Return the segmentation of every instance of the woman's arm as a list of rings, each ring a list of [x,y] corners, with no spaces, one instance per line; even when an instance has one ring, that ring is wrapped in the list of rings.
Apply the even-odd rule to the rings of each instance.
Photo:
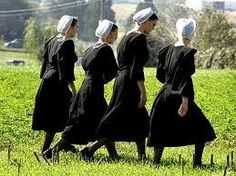
[[[140,92],[140,101],[138,105],[139,108],[141,108],[145,106],[147,99],[146,90],[145,85],[143,80],[138,80],[137,82]]]
[[[178,110],[178,114],[181,116],[179,117],[183,117],[187,114],[188,108],[188,98],[184,96],[182,96],[182,102],[179,109]]]
[[[76,95],[76,90],[75,85],[73,80],[71,83],[70,81],[68,85],[69,87],[72,92],[71,102],[75,97]]]

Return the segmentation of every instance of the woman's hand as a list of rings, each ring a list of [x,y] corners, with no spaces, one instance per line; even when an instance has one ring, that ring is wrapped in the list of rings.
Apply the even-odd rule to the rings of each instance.
[[[140,80],[142,81],[137,81],[138,86],[140,91],[140,101],[138,105],[139,108],[141,108],[145,106],[147,100],[146,91],[144,83],[144,81]]]
[[[184,117],[187,113],[188,109],[188,98],[183,96],[182,97],[182,102],[178,110],[178,115],[179,113],[180,117]]]
[[[72,96],[70,100],[72,103],[73,100],[76,96],[76,89],[73,81],[69,83],[69,87],[72,93]]]
[[[147,92],[141,92],[140,95],[140,101],[138,105],[139,108],[141,108],[145,106],[147,100],[146,93]]]

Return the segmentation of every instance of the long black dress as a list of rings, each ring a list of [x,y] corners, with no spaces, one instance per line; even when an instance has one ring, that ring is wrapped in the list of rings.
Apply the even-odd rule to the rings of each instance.
[[[80,89],[75,100],[73,102],[70,108],[70,117],[71,125],[67,126],[62,134],[62,138],[67,140],[71,143],[78,144],[85,144],[92,141],[96,140],[95,136],[95,132],[99,124],[101,119],[106,111],[107,105],[104,95],[104,85],[113,79],[117,74],[117,69],[118,69],[114,54],[111,48],[108,44],[104,43],[97,43],[89,48],[88,48],[82,60],[82,66],[85,72],[85,77]]]
[[[124,37],[121,41],[118,46],[118,55],[119,73],[115,81],[113,89],[113,93],[111,101],[105,114],[98,128],[97,133],[98,138],[108,138],[114,141],[133,141],[142,140],[146,138],[148,133],[148,127],[149,117],[147,111],[145,107],[139,109],[138,105],[140,100],[140,91],[137,84],[137,80],[144,80],[144,75],[143,68],[145,63],[149,57],[149,53],[147,48],[146,37],[145,35],[137,32],[131,32]]]
[[[43,65],[42,65],[40,77],[42,80],[36,95],[34,112],[33,115],[32,130],[41,130],[54,132],[58,132],[63,131],[68,119],[68,112],[70,103],[71,93],[68,87],[68,83],[75,80],[74,71],[74,64],[77,60],[77,57],[75,53],[73,40],[65,40],[64,38],[56,36],[52,38],[46,43],[45,48]]]
[[[164,146],[181,146],[205,142],[213,140],[216,137],[213,129],[211,125],[201,110],[194,101],[194,93],[193,84],[191,76],[195,71],[194,58],[194,54],[198,51],[189,47],[183,46],[175,46],[171,44],[161,50],[158,56],[157,73],[156,77],[163,85],[156,98],[153,105],[150,116],[151,117],[150,126],[149,136],[148,141],[148,146],[153,147]],[[180,117],[177,112],[180,105],[182,101],[182,96],[188,97],[189,102],[188,111],[185,117]]]

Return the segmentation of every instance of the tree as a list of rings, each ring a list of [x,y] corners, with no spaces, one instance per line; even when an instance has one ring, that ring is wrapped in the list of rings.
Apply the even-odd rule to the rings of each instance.
[[[25,33],[24,39],[25,37],[25,48],[29,51],[35,54],[35,55],[38,59],[42,59],[42,50],[44,49],[44,45],[49,38],[50,38],[57,34],[56,27],[57,21],[56,21],[52,19],[48,20],[46,23],[42,24],[35,18],[32,17],[26,21],[24,35]]]
[[[26,21],[25,32],[25,48],[29,51],[33,52],[36,56],[40,56],[40,52],[41,44],[43,41],[43,34],[41,30],[41,29],[40,25],[36,19],[32,17]]]
[[[42,42],[42,35],[43,37],[40,25],[35,19],[35,18],[32,17],[26,21],[25,34],[25,40],[26,40],[25,44],[25,48],[30,51],[33,51],[34,49],[39,47],[41,42]]]
[[[85,41],[94,41],[96,40],[96,36],[94,35],[96,27],[97,27],[99,19],[100,19],[100,14],[101,4],[97,2],[99,1],[92,0],[92,3],[91,3],[85,6],[86,10],[83,16],[82,21],[84,25],[83,30],[81,30],[81,33],[80,38]]]
[[[210,10],[206,10],[196,16],[197,22],[197,28],[196,35],[194,39],[193,46],[198,49],[198,56],[196,62],[196,66],[203,68],[236,68],[236,51],[235,47],[236,43],[236,33],[233,29],[232,25],[227,20],[224,13]]]
[[[197,27],[196,36],[194,42],[194,46],[200,50],[204,50],[208,49],[213,46],[216,47],[220,47],[231,46],[236,44],[235,37],[235,33],[233,30],[232,24],[229,23],[226,18],[224,13],[208,10],[206,10],[196,16],[197,23]]]
[[[111,8],[112,4],[112,0],[104,0],[104,18],[105,18],[114,22],[116,21],[115,18],[115,13]]]
[[[3,36],[4,40],[8,41],[17,38],[23,38],[23,34],[25,21],[29,18],[29,14],[25,13],[13,13],[8,11],[13,10],[19,10],[28,8],[27,2],[26,4],[24,0],[16,0],[18,1],[12,0],[1,0],[0,11],[7,11],[5,12],[0,14],[0,36]]]
[[[100,1],[92,0],[91,3],[85,6],[85,12],[83,15],[83,20],[82,22],[84,26],[82,28],[80,38],[85,41],[96,41],[97,39],[95,35],[95,31],[101,16],[102,15],[102,17],[112,21],[115,22],[115,14],[113,10],[111,9],[112,3],[112,1],[110,0],[103,1],[104,5],[103,12],[102,12],[101,11],[101,3]]]
[[[184,3],[183,1],[175,0],[168,1],[157,1],[155,5],[157,6],[155,6],[157,13],[158,18],[159,18],[157,26],[153,32],[149,35],[147,39],[150,52],[150,58],[146,65],[147,66],[155,66],[156,64],[156,58],[160,49],[167,45],[176,41],[176,33],[175,24],[178,18],[184,17],[186,18],[190,15],[190,10],[185,8],[182,4]]]

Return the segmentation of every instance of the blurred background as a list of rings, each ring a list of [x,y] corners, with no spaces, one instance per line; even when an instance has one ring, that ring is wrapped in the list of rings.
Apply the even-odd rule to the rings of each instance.
[[[62,15],[66,14],[75,16],[79,18],[79,33],[75,40],[76,46],[76,51],[79,57],[82,57],[85,49],[97,40],[94,33],[99,21],[105,18],[115,22],[119,27],[119,38],[113,46],[115,52],[117,45],[124,34],[134,26],[132,19],[132,15],[139,10],[147,7],[151,7],[156,11],[160,20],[159,24],[153,32],[147,36],[151,57],[146,66],[151,67],[155,66],[156,62],[156,56],[161,48],[170,43],[176,41],[175,28],[175,23],[177,19],[181,17],[188,18],[194,18],[197,22],[197,30],[192,44],[198,51],[196,62],[197,68],[236,68],[236,0],[81,0],[77,1],[73,0],[0,0],[0,51],[2,56],[6,52],[12,51],[30,53],[33,60],[41,61],[41,55],[44,44],[50,37],[57,34],[56,29],[57,22]]]

